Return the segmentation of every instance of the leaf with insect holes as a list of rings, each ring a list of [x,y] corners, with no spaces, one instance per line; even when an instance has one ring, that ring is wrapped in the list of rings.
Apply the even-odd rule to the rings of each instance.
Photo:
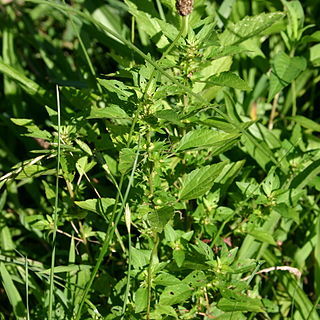
[[[192,288],[188,285],[184,283],[179,284],[166,287],[160,296],[160,300],[159,303],[163,305],[171,305],[181,303],[187,300],[193,293],[194,289]]]
[[[203,195],[210,190],[213,185],[215,178],[217,178],[226,164],[228,162],[221,162],[216,164],[210,165],[200,168],[194,170],[187,175],[183,181],[183,185],[179,197],[180,200],[189,200],[197,198]]]

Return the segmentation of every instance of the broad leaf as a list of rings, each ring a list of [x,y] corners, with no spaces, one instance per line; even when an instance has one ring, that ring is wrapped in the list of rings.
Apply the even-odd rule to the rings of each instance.
[[[248,301],[237,301],[231,300],[224,298],[222,298],[218,303],[218,308],[224,311],[237,311],[250,312],[254,312],[258,313],[259,312],[263,312],[262,304],[261,304],[260,300],[256,299],[245,299]]]
[[[132,168],[135,158],[136,154],[134,150],[127,148],[125,148],[121,150],[119,156],[119,163],[118,168],[121,174],[125,174],[127,172]]]
[[[99,214],[104,213],[108,207],[114,204],[115,200],[111,198],[103,198],[99,199],[90,199],[83,201],[75,201],[75,204],[81,208],[85,210],[91,211]]]
[[[226,164],[226,162],[222,162],[214,165],[207,166],[194,170],[187,175],[183,182],[183,186],[180,192],[179,196],[180,200],[189,200],[194,199],[203,195],[210,190],[213,184],[215,179],[220,173]]]
[[[166,206],[159,209],[155,210],[148,214],[148,221],[151,227],[154,232],[162,232],[165,226],[172,217],[174,212],[172,207],[170,207]]]
[[[287,117],[290,119],[301,125],[303,127],[309,129],[313,131],[320,132],[320,124],[319,124],[314,121],[303,116],[298,115],[300,116]]]
[[[200,81],[209,84],[218,86],[229,87],[242,90],[251,90],[247,82],[234,73],[230,72],[223,72],[218,75],[215,75],[209,78],[205,81]]]
[[[229,24],[224,32],[221,34],[220,39],[222,45],[226,46],[235,45],[240,43],[248,39],[261,34],[268,28],[273,24],[284,16],[284,14],[280,12],[275,12],[273,13],[264,13],[251,17],[247,17],[238,22],[234,24]]]
[[[200,129],[194,130],[189,132],[182,138],[177,147],[175,151],[180,151],[195,148],[199,148],[218,147],[222,146],[229,142],[233,143],[237,143],[240,134],[236,134],[232,133],[232,134],[222,132],[208,129]]]
[[[115,105],[111,105],[104,108],[100,108],[94,107],[91,108],[90,115],[86,118],[89,119],[98,119],[102,118],[119,119],[129,119],[129,117],[125,111],[119,107]]]
[[[301,72],[305,70],[306,66],[306,60],[302,57],[290,57],[283,52],[279,52],[276,56],[273,63],[272,70],[270,78],[270,89],[268,97],[268,100],[271,101],[275,95],[288,85],[295,79],[298,77]]]
[[[184,283],[179,284],[166,287],[162,294],[161,294],[159,303],[165,305],[171,305],[184,302],[185,301],[191,296],[194,290],[188,285]]]

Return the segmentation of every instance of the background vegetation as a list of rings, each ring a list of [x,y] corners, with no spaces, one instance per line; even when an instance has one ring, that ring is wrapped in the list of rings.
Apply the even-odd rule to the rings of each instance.
[[[0,250],[0,319],[320,319],[318,311],[320,284],[320,218],[319,201],[320,181],[319,98],[320,34],[319,27],[320,3],[316,1],[196,0],[192,14],[183,18],[177,14],[174,0],[100,0],[90,1],[0,0],[0,158]]]

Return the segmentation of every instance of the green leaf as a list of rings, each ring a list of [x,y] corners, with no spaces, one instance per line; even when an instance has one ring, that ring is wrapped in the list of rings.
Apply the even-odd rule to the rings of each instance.
[[[142,268],[150,262],[150,258],[151,250],[135,249],[137,248],[133,247],[131,248],[132,260],[132,266],[136,269],[140,269]]]
[[[238,301],[230,300],[225,298],[221,298],[223,299],[220,299],[217,305],[220,310],[228,312],[234,311],[251,312],[263,312],[262,304],[261,304],[260,300],[256,299],[245,299],[248,301]]]
[[[55,274],[60,273],[76,273],[83,270],[88,270],[92,267],[89,265],[81,265],[69,264],[71,265],[63,266],[58,266],[54,267],[54,272]],[[51,270],[51,268],[44,270],[39,272],[39,273],[50,274]]]
[[[271,245],[276,245],[276,241],[274,239],[272,235],[264,231],[259,229],[256,229],[249,232],[247,233],[249,234],[255,238],[255,239],[264,243],[267,243]]]
[[[215,179],[220,173],[226,164],[226,162],[223,162],[215,164],[196,169],[191,172],[187,175],[183,181],[183,186],[180,192],[179,199],[182,200],[189,200],[197,198],[203,195],[210,190],[213,184]]]
[[[310,60],[314,66],[319,67],[320,65],[320,43],[318,43],[310,48]]]
[[[301,31],[303,27],[304,23],[304,13],[303,8],[300,2],[301,1],[294,0],[292,1],[283,1],[287,10],[288,22],[287,28],[289,37],[292,41],[296,41],[300,39],[302,33]]]
[[[18,82],[21,87],[30,95],[36,98],[36,99],[42,103],[44,102],[49,105],[52,105],[52,98],[50,94],[44,89],[39,85],[33,81],[29,79],[23,74],[19,71],[8,65],[4,63],[0,60],[0,73],[2,73],[14,80]]]
[[[86,143],[79,139],[76,139],[75,141],[81,149],[87,153],[88,154],[92,156],[93,154],[90,148]]]
[[[164,227],[165,227],[168,222],[173,216],[174,211],[172,207],[167,206],[159,209],[157,209],[153,211],[148,214],[148,221],[151,227],[154,232],[162,232]]]
[[[297,115],[299,116],[296,116],[288,117],[288,119],[292,120],[299,124],[303,127],[309,129],[313,131],[320,132],[320,124],[319,124],[314,121],[303,116]]]
[[[181,126],[183,125],[180,120],[178,115],[175,111],[168,109],[167,110],[163,110],[159,111],[154,114],[157,118],[161,119],[166,120],[175,124],[179,126]]]
[[[283,52],[279,52],[275,57],[273,63],[272,70],[270,78],[270,88],[268,97],[268,101],[271,101],[275,95],[288,85],[295,79],[298,77],[301,72],[305,70],[307,65],[306,60],[302,57],[290,57]]]
[[[26,136],[30,136],[36,138],[47,140],[51,140],[51,135],[48,131],[40,129],[37,125],[34,124],[33,120],[29,119],[13,118],[9,119],[15,124],[19,126],[21,126],[28,130],[29,133],[25,134]]]
[[[124,0],[128,7],[128,11],[135,17],[139,29],[147,34],[151,38],[155,41],[157,46],[160,48],[166,47],[169,43],[167,39],[161,31],[161,27],[158,22],[159,20],[152,17],[151,14],[155,14],[153,6],[151,8],[150,2],[145,2],[143,6],[143,10],[138,10],[138,7],[132,2],[134,1]],[[155,36],[158,35],[158,37]]]
[[[22,320],[26,319],[26,310],[24,304],[20,295],[13,281],[11,276],[7,270],[5,265],[4,263],[0,263],[0,273],[4,290],[7,295],[7,296],[12,307],[17,320]]]
[[[272,208],[274,210],[280,214],[281,216],[285,218],[294,220],[297,223],[299,223],[299,214],[294,208],[287,206],[288,205],[284,203],[280,203],[278,204]]]
[[[229,87],[242,90],[246,90],[250,91],[251,89],[246,81],[240,78],[237,74],[230,72],[226,71],[228,72],[223,72],[218,75],[215,75],[211,77],[204,81],[200,81],[198,82],[203,82],[209,84],[218,86]]]
[[[97,79],[100,84],[110,92],[112,92],[116,94],[120,100],[126,101],[134,94],[132,90],[131,92],[128,87],[122,82],[116,80],[98,79]]]
[[[104,108],[100,108],[94,107],[91,108],[90,115],[86,118],[89,119],[99,119],[103,118],[118,119],[130,119],[130,118],[124,110],[119,107],[115,105],[111,105]]]
[[[159,303],[163,305],[171,305],[181,303],[185,301],[192,295],[193,291],[193,289],[188,285],[184,283],[179,284],[166,287],[160,296],[160,300]]]
[[[204,287],[208,282],[208,279],[206,275],[203,271],[199,270],[194,270],[196,271],[193,271],[187,276],[182,280],[182,282],[187,284],[192,288],[200,287]]]
[[[175,248],[173,251],[173,258],[179,268],[182,267],[183,264],[185,260],[185,252],[184,250],[179,248]]]
[[[124,174],[129,171],[132,167],[135,159],[136,153],[134,150],[128,148],[124,148],[120,151],[119,158],[119,163],[118,168],[121,174]]]
[[[238,22],[234,24],[229,24],[224,32],[220,35],[220,41],[223,46],[235,45],[255,36],[260,35],[268,28],[273,24],[280,19],[284,17],[284,14],[280,12],[276,12],[272,13],[264,13],[251,17],[247,17]]]
[[[172,274],[163,272],[164,273],[159,274],[154,280],[154,283],[155,285],[168,286],[179,284],[181,283],[181,280],[177,278],[173,275]]]
[[[320,159],[317,160],[313,162],[300,172],[292,181],[290,185],[290,188],[298,189],[302,189],[306,186],[319,174],[320,174]]]
[[[148,289],[144,287],[140,287],[135,293],[135,312],[138,313],[142,312],[143,311],[147,308],[148,300]]]
[[[237,143],[240,134],[229,133],[225,133],[218,131],[207,129],[198,129],[189,132],[184,136],[178,144],[176,151],[181,151],[189,149],[197,148],[197,149],[201,148],[218,147],[222,146],[228,143]]]
[[[115,202],[115,200],[111,198],[103,198],[99,199],[90,199],[83,201],[75,201],[75,204],[81,208],[85,210],[86,210],[94,212],[98,214],[105,213],[108,207],[114,204]]]

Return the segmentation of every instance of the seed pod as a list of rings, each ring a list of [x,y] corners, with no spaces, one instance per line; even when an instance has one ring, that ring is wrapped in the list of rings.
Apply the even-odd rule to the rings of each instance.
[[[181,16],[186,16],[190,14],[192,12],[193,8],[193,0],[176,0],[176,8],[178,12]]]

